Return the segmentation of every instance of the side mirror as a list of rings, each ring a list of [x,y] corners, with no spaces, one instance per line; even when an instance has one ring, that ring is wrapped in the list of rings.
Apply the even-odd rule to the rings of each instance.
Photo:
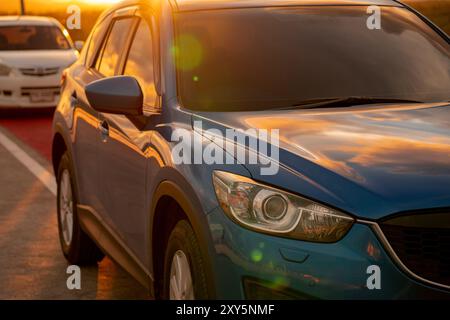
[[[75,49],[76,49],[81,52],[81,51],[84,46],[84,41],[75,41],[74,44]]]
[[[101,79],[93,82],[86,86],[85,91],[88,101],[93,109],[102,112],[115,114],[130,115],[135,116],[143,114],[143,94],[140,86],[138,82],[134,77],[126,76],[117,76]]]

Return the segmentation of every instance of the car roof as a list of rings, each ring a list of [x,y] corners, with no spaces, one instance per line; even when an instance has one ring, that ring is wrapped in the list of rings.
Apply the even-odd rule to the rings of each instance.
[[[364,5],[368,6],[372,5],[401,7],[404,5],[398,0],[164,0],[171,3],[174,11],[192,11],[203,10],[226,9],[240,8],[259,7],[293,6],[343,5]],[[123,0],[109,9],[103,14],[105,15],[118,9],[135,5],[162,1],[160,0]]]
[[[58,25],[57,21],[53,18],[49,17],[31,16],[4,16],[0,17],[0,26],[15,26],[30,25],[34,25],[53,26]]]
[[[173,3],[177,11],[213,10],[216,9],[230,9],[234,8],[257,7],[291,6],[327,5],[369,5],[392,6],[401,6],[401,4],[394,0],[172,0]]]

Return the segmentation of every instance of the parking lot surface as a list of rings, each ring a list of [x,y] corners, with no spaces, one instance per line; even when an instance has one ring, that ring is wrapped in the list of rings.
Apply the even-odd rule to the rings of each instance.
[[[53,174],[50,161],[51,155],[51,114],[44,115],[4,117],[0,118],[0,289],[0,299],[151,299],[145,289],[114,262],[106,258],[96,267],[81,267],[81,290],[69,290],[66,283],[70,274],[66,273],[68,265],[61,252],[59,245],[56,215],[56,202],[54,192],[49,187],[54,181],[44,184],[21,158],[29,156],[47,175]]]

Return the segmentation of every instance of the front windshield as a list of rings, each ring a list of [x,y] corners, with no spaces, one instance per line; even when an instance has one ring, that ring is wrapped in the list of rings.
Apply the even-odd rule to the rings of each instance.
[[[182,105],[187,108],[202,111],[247,111],[289,107],[308,100],[354,96],[373,97],[433,102],[450,100],[450,44],[417,16],[406,9],[397,7],[381,7],[381,29],[370,30],[367,26],[367,6],[304,6],[297,7],[259,8],[201,11],[180,13],[175,16],[176,42],[174,49],[177,64],[178,94]]]
[[[57,50],[70,49],[70,44],[60,29],[55,26],[38,26],[28,25],[30,26],[21,25],[19,26],[0,26],[0,51],[27,50]]]

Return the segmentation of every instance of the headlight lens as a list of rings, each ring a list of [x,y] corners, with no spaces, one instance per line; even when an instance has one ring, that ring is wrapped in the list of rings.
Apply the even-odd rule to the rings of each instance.
[[[215,171],[213,175],[213,183],[217,197],[221,206],[228,216],[239,224],[251,229],[265,233],[308,241],[329,243],[338,241],[346,234],[354,222],[353,218],[338,211],[324,206],[299,196],[267,186],[263,185],[248,178],[221,171]]]
[[[8,66],[4,64],[1,64],[0,62],[0,76],[8,76],[10,73],[12,69]]]

